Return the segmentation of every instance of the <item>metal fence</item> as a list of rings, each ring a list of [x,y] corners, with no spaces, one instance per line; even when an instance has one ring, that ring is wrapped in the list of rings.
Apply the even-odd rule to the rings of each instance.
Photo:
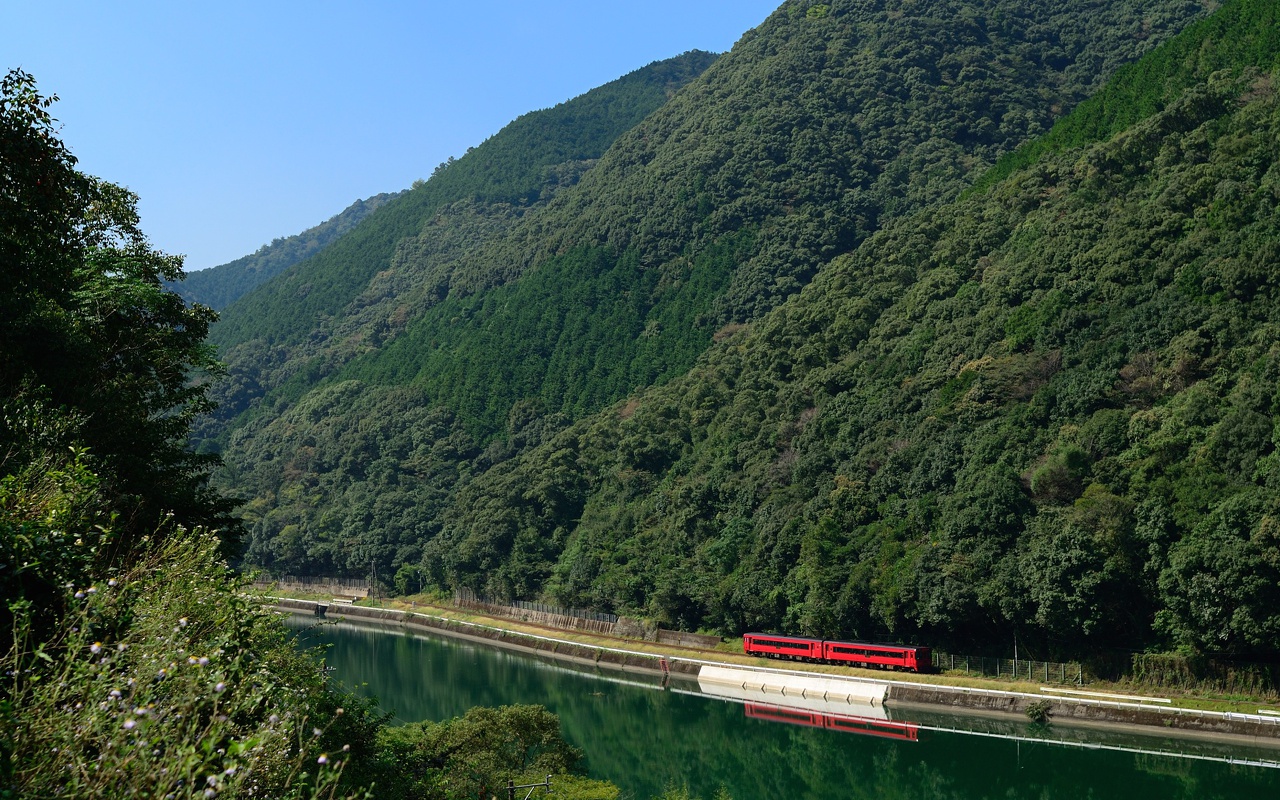
[[[547,614],[559,616],[567,616],[615,624],[618,620],[618,616],[614,614],[579,609],[558,607],[541,603],[525,601],[516,601],[511,604],[517,608]],[[486,601],[487,603],[496,604],[492,601]]]
[[[607,634],[613,634],[618,617],[614,615],[522,601],[511,603],[478,596],[473,591],[463,588],[454,591],[454,604],[459,607],[472,609],[495,615],[560,629],[581,630]]]
[[[1078,662],[1050,662],[1025,659],[1011,659],[951,654],[935,650],[932,654],[934,668],[940,672],[953,673],[1009,680],[1018,680],[1041,683],[1082,685],[1090,682],[1090,677]]]

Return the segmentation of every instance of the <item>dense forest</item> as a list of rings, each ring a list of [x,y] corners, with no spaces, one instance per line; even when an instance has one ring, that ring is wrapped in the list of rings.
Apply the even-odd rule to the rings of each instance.
[[[1273,656],[1267,472],[1271,449],[1263,268],[1227,296],[1222,263],[1268,263],[1267,148],[1264,130],[1274,52],[1266,3],[1230,2],[1207,18],[1195,3],[1073,4],[1046,10],[1019,3],[789,3],[628,132],[567,185],[523,209],[469,198],[422,222],[354,301],[324,320],[320,345],[294,344],[268,326],[255,338],[254,308],[228,308],[230,366],[257,379],[205,433],[227,458],[221,484],[245,493],[249,561],[278,572],[366,575],[371,563],[401,591],[466,586],[501,597],[545,599],[648,617],[662,624],[732,633],[757,628],[1002,650],[1015,638],[1046,658],[1150,647],[1253,658]],[[295,279],[326,277],[299,264]]]
[[[184,274],[182,280],[167,282],[166,286],[191,304],[200,304],[218,311],[256,287],[316,253],[351,230],[368,215],[402,193],[383,193],[356,202],[328,220],[299,234],[285,238],[278,238],[252,254],[221,265]]]
[[[1079,655],[1110,648],[1157,647],[1248,657],[1275,657],[1280,618],[1275,431],[1277,369],[1275,288],[1280,116],[1274,76],[1280,44],[1273,3],[1235,1],[1121,74],[1011,168],[964,197],[891,222],[860,247],[834,260],[795,299],[715,345],[687,375],[580,422],[470,482],[424,554],[422,569],[431,581],[470,584],[497,594],[543,593],[569,604],[611,607],[690,627],[719,629],[776,628],[813,634],[908,638],[967,648],[1017,638],[1038,653]]]
[[[296,396],[317,379],[384,342],[435,301],[455,281],[450,264],[485,239],[501,234],[564,188],[573,186],[613,141],[716,60],[713,54],[696,51],[648,66],[555,107],[525,115],[461,157],[438,165],[431,177],[377,210],[347,235],[231,305],[210,335],[229,366],[229,378],[213,388],[219,411],[198,425],[196,439],[205,448],[227,435],[225,422],[253,410],[248,419],[277,402],[279,395]]]

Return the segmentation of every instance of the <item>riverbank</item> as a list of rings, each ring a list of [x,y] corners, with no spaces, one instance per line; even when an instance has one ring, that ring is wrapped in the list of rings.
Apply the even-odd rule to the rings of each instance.
[[[1163,698],[1082,693],[1051,687],[1035,692],[1006,685],[980,686],[978,681],[942,675],[912,675],[908,678],[888,677],[882,672],[821,665],[806,665],[801,669],[791,669],[722,650],[701,650],[546,629],[441,607],[402,609],[328,603],[292,598],[263,598],[269,604],[284,612],[315,616],[320,608],[329,619],[346,619],[443,634],[556,659],[618,670],[696,679],[703,666],[727,666],[781,675],[812,675],[883,687],[885,705],[951,709],[992,714],[1013,720],[1032,716],[1070,725],[1125,726],[1159,733],[1226,738],[1257,746],[1280,748],[1280,717],[1191,707]]]

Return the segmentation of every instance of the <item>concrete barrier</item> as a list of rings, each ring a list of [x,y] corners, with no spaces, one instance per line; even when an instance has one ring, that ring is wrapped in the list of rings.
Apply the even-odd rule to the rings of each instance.
[[[698,674],[699,686],[704,693],[729,699],[805,709],[825,713],[884,718],[883,704],[888,686],[883,684],[838,678],[826,678],[807,675],[790,675],[727,667],[703,665]]]

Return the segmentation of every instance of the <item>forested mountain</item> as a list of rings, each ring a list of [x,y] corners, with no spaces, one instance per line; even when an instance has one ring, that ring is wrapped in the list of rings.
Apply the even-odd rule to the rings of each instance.
[[[468,585],[503,596],[540,596],[650,616],[664,623],[727,630],[759,627],[983,645],[1018,636],[1060,651],[1127,640],[1192,642],[1160,598],[1161,562],[1089,562],[1076,504],[1137,503],[1138,485],[1104,481],[1089,463],[1118,455],[1081,443],[1095,411],[1110,410],[1108,436],[1137,412],[1112,398],[1105,410],[1080,397],[1043,411],[1044,393],[1074,397],[1077,380],[1106,397],[1104,373],[1128,368],[1034,338],[1053,321],[1023,310],[1032,333],[1007,344],[1010,307],[1080,315],[1076,296],[1033,302],[1054,247],[1036,240],[1015,259],[1002,249],[1029,237],[1016,214],[1059,199],[1092,209],[1095,238],[1121,234],[1118,211],[1058,185],[1013,202],[1029,169],[1074,171],[1083,147],[1110,147],[1110,137],[1165,113],[1208,75],[1199,61],[1181,71],[1147,57],[1035,149],[1010,154],[1103,84],[1119,65],[1151,49],[1204,10],[1196,3],[938,3],[788,3],[562,188],[502,204],[475,197],[438,208],[427,224],[387,246],[388,266],[360,283],[320,256],[229,309],[223,340],[235,379],[229,412],[212,431],[225,443],[226,483],[247,494],[252,561],[279,571],[397,575],[401,587]],[[342,284],[353,298],[315,318],[310,294]],[[1137,357],[1081,323],[1079,347]],[[981,279],[992,262],[1018,282],[1017,295],[998,293]],[[1169,95],[1132,92],[1167,71]],[[1032,580],[1042,555],[1062,571]],[[1233,3],[1215,21],[1244,13]],[[1047,541],[1065,552],[1028,550]]]
[[[1280,629],[1280,474],[1276,469],[1280,323],[1280,101],[1275,80],[1280,41],[1274,2],[1236,0],[1131,68],[968,196],[894,221],[856,250],[833,260],[798,297],[712,348],[689,374],[585,420],[474,480],[461,494],[422,560],[431,579],[506,594],[545,594],[564,602],[647,614],[668,623],[717,629],[774,628],[813,634],[908,638],[970,648],[1018,639],[1037,653],[1078,655],[1110,647],[1181,647],[1191,651],[1274,658]]]
[[[572,186],[619,135],[628,130],[716,60],[713,54],[695,51],[645,67],[553,108],[524,115],[463,156],[440,164],[429,179],[385,205],[333,246],[304,261],[229,307],[211,335],[231,369],[231,380],[217,388],[220,413],[201,428],[196,439],[226,436],[221,422],[242,413],[264,393],[290,382],[306,386],[353,356],[378,346],[430,303],[450,281],[451,262],[484,239],[504,231],[564,187]]]
[[[183,280],[166,283],[167,288],[178,293],[187,303],[199,303],[216,310],[221,310],[249,291],[279,274],[291,266],[315,254],[346,233],[372,212],[401,193],[380,193],[365,200],[358,200],[335,216],[299,234],[285,238],[278,238],[252,254],[221,265],[184,274]]]

